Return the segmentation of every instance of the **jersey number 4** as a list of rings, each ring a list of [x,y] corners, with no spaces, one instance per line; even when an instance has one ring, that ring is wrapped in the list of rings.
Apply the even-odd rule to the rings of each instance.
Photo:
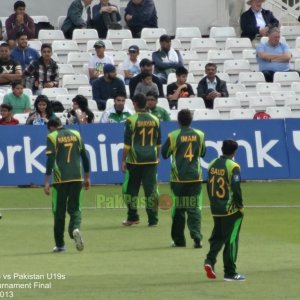
[[[194,156],[193,151],[192,144],[191,141],[188,145],[188,146],[185,152],[184,157],[185,158],[189,160],[191,162]]]

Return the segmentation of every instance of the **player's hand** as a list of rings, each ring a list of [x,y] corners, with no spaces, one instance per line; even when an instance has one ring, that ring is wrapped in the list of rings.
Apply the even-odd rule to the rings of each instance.
[[[127,166],[126,161],[122,161],[122,165],[121,166],[122,172],[126,172],[127,168]]]
[[[90,188],[91,184],[90,177],[89,176],[85,176],[84,185],[84,189],[87,190]]]
[[[44,192],[46,195],[50,195],[50,187],[49,183],[45,183],[44,188]]]

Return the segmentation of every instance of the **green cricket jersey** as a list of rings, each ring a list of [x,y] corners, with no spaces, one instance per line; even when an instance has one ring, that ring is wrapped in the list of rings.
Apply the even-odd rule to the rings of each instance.
[[[202,131],[188,127],[183,127],[183,128],[173,131],[169,133],[168,138],[162,148],[162,156],[165,158],[172,156],[171,163],[171,171],[170,182],[198,182],[202,180],[202,173],[200,161],[200,157],[204,157],[206,150],[204,139],[204,134]]]
[[[117,112],[114,106],[112,106],[104,111],[102,117],[100,121],[100,123],[121,123],[125,122],[128,117],[134,113],[131,111],[125,106],[122,112]]]
[[[240,185],[241,178],[240,177],[240,167],[237,163],[230,159],[224,156],[219,157],[211,162],[208,169],[207,190],[210,201],[212,216],[226,216],[231,215],[239,210],[241,211],[243,207],[242,195]]]
[[[149,164],[158,163],[158,149],[161,144],[161,134],[160,123],[158,118],[146,112],[139,112],[127,118],[125,125],[124,142],[124,147],[130,150],[129,151],[126,161],[131,164]]]
[[[79,132],[75,130],[72,130],[64,128],[59,128],[59,129],[49,134],[48,133],[47,142],[46,154],[48,157],[47,162],[47,166],[46,175],[51,175],[53,168],[53,183],[61,183],[77,181],[82,181],[82,173],[81,158],[82,158],[84,170],[87,174],[89,171],[89,163],[86,154],[85,148]]]
[[[169,113],[163,108],[157,106],[152,110],[149,109],[149,112],[154,115],[161,121],[169,121],[171,120],[170,117]]]

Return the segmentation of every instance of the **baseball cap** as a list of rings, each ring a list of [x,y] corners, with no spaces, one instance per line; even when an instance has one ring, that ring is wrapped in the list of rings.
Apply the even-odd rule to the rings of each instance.
[[[170,36],[166,34],[164,34],[160,36],[160,42],[164,42],[162,41],[166,42],[170,42],[171,40]]]
[[[136,45],[131,45],[128,50],[130,52],[139,52],[139,47]]]
[[[141,60],[140,63],[140,67],[149,66],[154,64],[152,61],[146,58],[145,58]]]
[[[110,73],[116,70],[115,66],[111,64],[105,64],[103,68],[103,72],[106,73]]]
[[[102,40],[98,40],[96,43],[95,41],[94,48],[100,47],[104,47],[105,49],[105,44]]]

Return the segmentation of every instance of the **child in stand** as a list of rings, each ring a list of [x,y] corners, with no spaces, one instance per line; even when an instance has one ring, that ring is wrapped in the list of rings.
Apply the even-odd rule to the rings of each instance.
[[[13,118],[12,113],[12,106],[9,104],[1,104],[0,107],[1,116],[2,118],[0,120],[0,125],[18,125],[19,123],[19,121],[17,119]]]
[[[157,94],[158,96],[159,92],[157,85],[152,80],[152,74],[148,73],[142,73],[141,76],[142,81],[138,83],[138,84],[135,90],[134,95],[140,94],[144,94],[146,96],[147,93],[151,91],[152,92]]]

